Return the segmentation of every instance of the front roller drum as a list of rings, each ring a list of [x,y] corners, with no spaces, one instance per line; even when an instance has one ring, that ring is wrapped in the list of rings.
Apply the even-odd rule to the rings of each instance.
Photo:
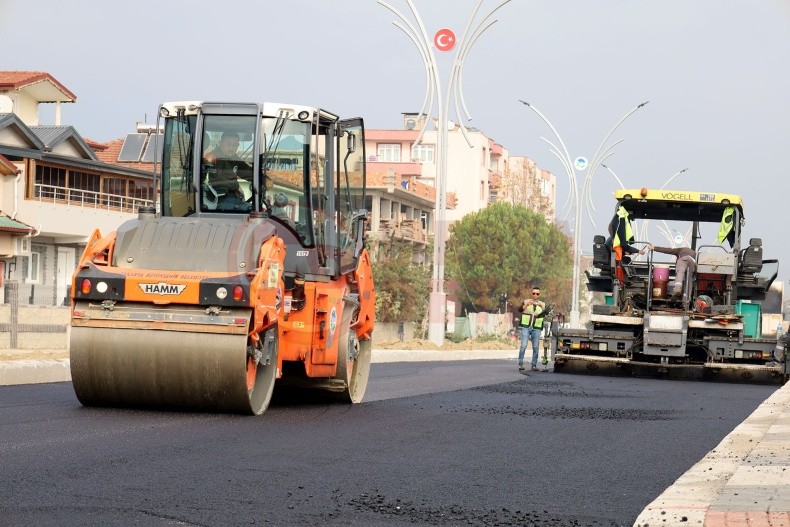
[[[72,383],[79,402],[87,406],[120,406],[250,414],[262,414],[270,402],[276,374],[277,356],[277,339],[276,326],[261,336],[261,346],[256,350],[249,350],[247,334],[198,333],[149,329],[75,327],[71,330],[70,353]]]

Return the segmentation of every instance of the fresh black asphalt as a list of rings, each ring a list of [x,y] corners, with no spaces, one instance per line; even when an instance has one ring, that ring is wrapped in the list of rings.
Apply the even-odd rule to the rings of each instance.
[[[547,373],[518,374],[513,360],[374,364],[366,402],[353,406],[311,401],[278,401],[261,417],[81,407],[69,383],[0,387],[0,526],[125,525],[427,526],[506,525],[567,526],[630,526],[640,511],[673,481],[706,454],[777,388],[770,386],[602,377]]]

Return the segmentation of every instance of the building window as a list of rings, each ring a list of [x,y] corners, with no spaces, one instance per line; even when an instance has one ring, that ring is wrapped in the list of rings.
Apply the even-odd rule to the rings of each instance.
[[[420,145],[413,145],[411,154],[412,160],[418,161],[426,163],[434,163],[434,145],[418,144]]]
[[[153,201],[153,181],[129,179],[129,196],[136,199],[140,200]]]
[[[541,195],[545,197],[549,197],[550,195],[550,191],[551,187],[550,182],[549,180],[542,180],[540,185],[541,191]]]
[[[34,195],[36,197],[64,200],[66,197],[66,169],[39,165],[36,168],[35,186]]]
[[[70,203],[116,207],[129,212],[134,212],[138,207],[151,203],[155,197],[153,179],[134,178],[81,171],[39,164],[36,167],[34,184],[28,193],[33,197],[51,201],[66,201]]]
[[[77,171],[69,171],[69,189],[70,201],[80,202],[84,204],[95,204],[99,202],[100,186],[100,176],[97,174],[88,173]]]
[[[378,161],[383,162],[400,162],[401,158],[401,144],[377,144],[377,155]]]
[[[122,178],[110,177],[105,177],[102,182],[103,190],[103,197],[102,195],[103,204],[116,207],[122,207],[125,205],[125,201],[127,185],[127,180]]]
[[[32,251],[28,259],[28,263],[26,281],[28,283],[36,284],[39,282],[40,270],[40,253]]]
[[[97,193],[100,191],[100,176],[97,174],[88,173],[72,170],[69,174],[69,188],[77,190],[84,190]]]

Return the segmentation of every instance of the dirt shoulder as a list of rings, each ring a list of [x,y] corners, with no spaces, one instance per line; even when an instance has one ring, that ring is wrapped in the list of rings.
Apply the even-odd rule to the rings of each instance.
[[[518,340],[503,339],[493,340],[467,339],[458,343],[445,339],[443,346],[438,346],[429,340],[425,339],[414,339],[402,341],[397,340],[389,341],[378,341],[374,339],[373,348],[388,350],[446,350],[450,351],[459,350],[517,350],[519,346]],[[69,358],[69,351],[65,349],[0,349],[0,361],[45,360],[64,360]]]
[[[391,341],[376,341],[374,336],[373,349],[401,350],[501,350],[518,349],[519,345],[517,340],[504,339],[492,340],[468,339],[461,342],[455,343],[449,340],[445,340],[443,346],[438,346],[429,340],[419,339],[406,340],[402,341],[397,340]]]
[[[69,353],[67,349],[64,348],[60,349],[0,349],[0,361],[40,360],[64,360],[69,358]]]

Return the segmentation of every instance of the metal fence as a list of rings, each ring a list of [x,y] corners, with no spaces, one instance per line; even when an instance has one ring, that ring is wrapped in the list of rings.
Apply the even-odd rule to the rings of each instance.
[[[67,347],[68,320],[69,312],[68,307],[55,307],[50,304],[43,306],[37,306],[25,305],[20,297],[19,284],[13,280],[4,284],[5,303],[0,308],[0,348],[49,349]]]
[[[111,210],[119,210],[123,212],[136,213],[140,207],[153,205],[151,200],[78,189],[67,188],[59,186],[47,185],[36,183],[34,187],[35,197],[41,202],[65,203],[72,206],[78,206],[82,208],[87,208]]]
[[[41,306],[68,306],[70,303],[70,283],[63,293],[62,287],[59,293],[57,286],[50,284],[34,284],[20,283],[14,280],[6,280],[0,293],[0,303],[9,305],[11,296],[13,296],[18,305]]]

